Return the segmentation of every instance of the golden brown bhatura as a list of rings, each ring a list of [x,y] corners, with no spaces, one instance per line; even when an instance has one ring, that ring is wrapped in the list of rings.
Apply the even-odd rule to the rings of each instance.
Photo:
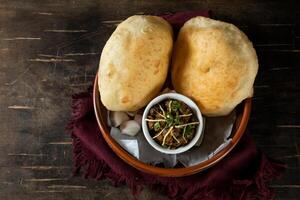
[[[209,116],[220,116],[229,114],[241,101],[253,95],[253,85],[258,69],[258,63],[257,56],[252,44],[244,33],[235,26],[231,24],[203,17],[195,17],[186,22],[180,31],[173,50],[172,67],[172,82],[176,91],[189,97],[195,101],[204,115]]]

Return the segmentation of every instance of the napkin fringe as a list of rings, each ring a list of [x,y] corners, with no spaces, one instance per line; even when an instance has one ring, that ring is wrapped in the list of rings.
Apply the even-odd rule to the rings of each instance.
[[[76,175],[80,174],[81,169],[83,169],[83,178],[101,180],[106,178],[110,180],[115,187],[126,184],[131,190],[133,195],[137,197],[142,190],[144,185],[146,185],[153,190],[158,191],[167,195],[171,199],[195,200],[198,199],[218,199],[223,200],[238,199],[253,200],[259,198],[270,199],[274,199],[274,191],[268,187],[268,182],[275,178],[278,178],[285,167],[283,164],[268,160],[264,154],[262,154],[260,169],[253,179],[249,180],[234,180],[231,185],[218,190],[199,184],[190,185],[189,187],[174,183],[171,184],[167,182],[164,183],[156,181],[145,183],[140,182],[134,178],[129,178],[116,173],[102,160],[96,159],[90,159],[85,153],[79,139],[73,136],[74,167],[73,174]]]
[[[275,195],[274,191],[268,187],[269,182],[274,179],[280,177],[283,171],[286,167],[285,165],[279,162],[271,160],[262,153],[261,159],[261,163],[259,169],[257,173],[253,178],[254,179],[235,180],[228,186],[225,185],[221,188],[213,188],[210,186],[204,186],[200,184],[195,184],[187,187],[179,184],[174,183],[170,184],[157,184],[153,183],[148,186],[152,189],[165,194],[171,199],[195,200],[199,199],[212,200],[216,199],[223,200],[227,200],[236,199],[243,200],[268,199],[274,199]]]
[[[91,157],[92,153],[88,153],[88,149],[84,148],[81,143],[80,139],[76,137],[73,133],[74,127],[76,123],[76,120],[82,117],[75,112],[72,114],[72,118],[66,127],[66,132],[71,135],[73,142],[73,176],[80,175],[78,174],[83,173],[83,177],[87,179],[92,179],[99,180],[106,179],[110,180],[115,187],[126,184],[131,190],[133,196],[137,197],[143,188],[141,183],[138,184],[136,178],[129,178],[125,176],[119,174],[115,172],[106,164],[104,160],[97,159],[95,156]],[[80,94],[73,95],[73,100],[72,105],[73,111],[80,108],[82,102],[78,102],[82,97],[86,97],[84,93]]]
[[[257,174],[255,177],[254,181],[258,191],[259,195],[266,198],[267,199],[273,199],[274,197],[274,191],[268,187],[268,184],[265,184],[276,178],[277,178],[281,177],[282,173],[286,168],[286,165],[277,161],[275,161],[269,158],[264,154],[262,152],[261,160],[261,164]]]
[[[268,187],[268,182],[275,178],[279,177],[281,173],[284,169],[285,165],[272,160],[266,157],[265,154],[261,153],[259,169],[253,178],[249,180],[233,180],[231,184],[218,187],[204,186],[199,182],[199,184],[191,184],[183,185],[169,179],[150,179],[141,181],[135,177],[128,177],[114,171],[112,169],[105,161],[100,159],[93,155],[93,153],[83,146],[79,138],[74,135],[73,132],[75,128],[76,122],[86,115],[88,109],[86,109],[87,105],[93,103],[86,100],[90,98],[91,92],[84,92],[73,95],[72,108],[72,117],[66,128],[66,132],[70,134],[73,139],[73,163],[74,161],[73,175],[77,175],[83,173],[84,178],[87,178],[99,180],[107,178],[111,181],[114,186],[118,186],[126,184],[131,190],[133,195],[137,197],[142,190],[144,186],[149,186],[152,190],[156,190],[172,199],[194,200],[199,199],[218,199],[222,200],[239,199],[243,199],[250,200],[259,198],[272,199],[274,198],[274,191]]]
[[[89,179],[101,180],[106,178],[111,181],[111,182],[115,187],[126,184],[131,190],[133,195],[136,196],[139,194],[142,189],[141,184],[136,184],[138,183],[134,180],[116,173],[102,160],[96,159],[97,158],[92,159],[87,156],[84,151],[79,138],[73,137],[73,159],[74,163],[73,174],[75,176],[80,174],[82,168],[83,170],[83,174],[84,178]]]

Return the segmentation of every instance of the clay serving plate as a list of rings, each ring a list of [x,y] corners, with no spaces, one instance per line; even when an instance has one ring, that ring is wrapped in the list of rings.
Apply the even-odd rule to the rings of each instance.
[[[127,163],[132,166],[144,172],[152,174],[161,176],[176,177],[191,175],[204,170],[212,166],[224,158],[235,146],[239,141],[244,133],[249,119],[251,108],[251,98],[245,99],[241,104],[236,107],[237,117],[234,127],[231,134],[232,141],[222,150],[209,159],[199,164],[193,166],[187,167],[165,168],[154,166],[144,163],[140,161],[130,154],[119,145],[110,135],[110,129],[107,123],[107,110],[102,104],[100,100],[100,94],[98,88],[98,76],[96,76],[94,84],[93,93],[93,100],[95,113],[99,127],[103,136],[107,143],[116,154],[118,156]]]

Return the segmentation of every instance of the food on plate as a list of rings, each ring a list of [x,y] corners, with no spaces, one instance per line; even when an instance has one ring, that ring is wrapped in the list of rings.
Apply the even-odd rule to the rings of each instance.
[[[191,108],[181,101],[173,99],[167,99],[151,107],[145,120],[147,124],[149,132],[152,137],[157,143],[163,147],[171,149],[175,149],[186,145],[193,139],[196,132],[197,127],[200,123],[197,117],[194,113]]]
[[[132,136],[134,136],[140,131],[141,127],[139,123],[137,121],[133,120],[128,120],[130,121],[123,122],[120,127],[120,130],[122,134],[126,134]]]
[[[176,91],[185,95],[193,99],[197,104],[204,115],[209,116],[220,116],[229,114],[241,101],[253,95],[253,85],[258,69],[258,63],[257,56],[252,44],[244,33],[235,26],[231,24],[202,17],[195,17],[186,22],[179,32],[178,38],[174,46],[171,71],[172,75],[172,82]]]
[[[155,16],[133,16],[120,23],[105,45],[101,55],[98,74],[98,81],[100,94],[102,103],[108,110],[115,111],[135,111],[143,107],[159,93],[167,77],[168,67],[173,44],[173,34],[172,29],[168,22],[162,18]]]
[[[111,124],[113,127],[117,127],[121,125],[124,122],[129,120],[129,116],[124,112],[121,112],[117,111],[115,112],[111,112],[110,115]]]
[[[110,111],[109,114],[109,124],[113,127],[115,127],[119,129],[122,134],[126,134],[132,136],[134,136],[140,131],[141,127],[141,120],[142,116],[137,112],[132,113],[117,111]]]

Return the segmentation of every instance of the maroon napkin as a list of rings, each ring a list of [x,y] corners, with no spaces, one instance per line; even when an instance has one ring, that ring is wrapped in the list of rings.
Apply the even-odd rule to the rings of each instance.
[[[208,10],[206,11],[188,11],[172,13],[168,13],[161,15],[159,15],[169,22],[173,27],[173,28],[177,29],[181,27],[186,21],[194,17],[199,16],[209,17],[211,16],[211,12]]]
[[[74,169],[74,174],[79,174],[81,170],[86,178],[101,180],[107,178],[111,180],[114,185],[126,184],[131,188],[134,195],[137,195],[145,185],[164,194],[173,199],[184,199],[188,200],[205,199],[229,199],[251,199],[260,198],[270,199],[274,197],[273,191],[267,187],[267,183],[274,178],[279,176],[284,169],[284,165],[267,158],[263,153],[258,150],[249,134],[245,134],[239,143],[230,154],[221,161],[211,168],[200,173],[189,176],[179,178],[161,177],[141,172],[122,161],[109,147],[102,136],[98,127],[94,113],[92,98],[92,91],[90,87],[88,92],[73,95],[72,110],[72,118],[66,129],[73,137]],[[208,16],[209,12],[180,12],[180,13],[164,15],[162,16],[173,25],[178,26],[190,18],[199,15]]]

